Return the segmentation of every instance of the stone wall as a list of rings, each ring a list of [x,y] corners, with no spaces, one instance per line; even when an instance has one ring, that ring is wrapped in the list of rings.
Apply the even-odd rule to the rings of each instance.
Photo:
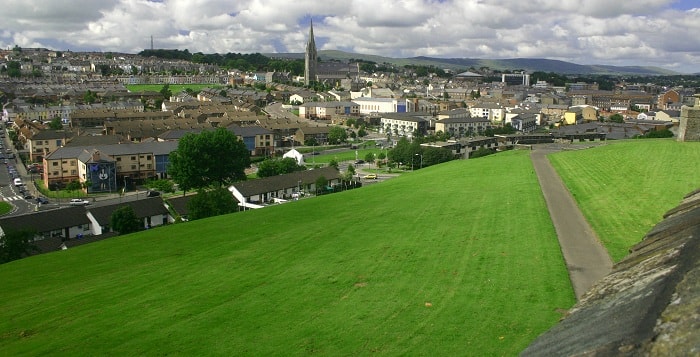
[[[526,349],[522,352],[520,356],[700,356],[700,268],[700,189],[688,195],[680,205],[667,213],[662,221],[651,230],[642,241],[631,249],[629,255],[613,267],[613,271],[592,287],[555,327],[540,336]]]
[[[700,141],[700,95],[695,95],[695,102],[694,106],[683,106],[681,110],[681,117],[677,139],[679,141]]]

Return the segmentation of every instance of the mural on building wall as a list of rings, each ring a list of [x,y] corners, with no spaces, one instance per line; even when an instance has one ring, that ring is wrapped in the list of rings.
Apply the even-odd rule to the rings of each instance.
[[[114,162],[101,161],[103,162],[89,163],[88,166],[87,181],[91,183],[88,187],[88,193],[105,192],[113,192],[117,191],[116,178],[116,166]]]

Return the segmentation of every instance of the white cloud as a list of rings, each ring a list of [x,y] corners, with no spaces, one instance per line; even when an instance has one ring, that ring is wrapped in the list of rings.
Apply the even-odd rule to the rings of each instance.
[[[309,18],[313,17],[317,43],[321,49],[340,49],[362,53],[401,57],[424,55],[440,57],[531,57],[554,58],[584,64],[658,65],[690,72],[699,72],[700,39],[693,35],[700,30],[700,9],[681,11],[670,8],[675,0],[612,1],[608,0],[444,0],[348,0],[341,2],[258,0],[170,0],[156,1],[140,0],[60,1],[38,0],[6,0],[0,16],[0,46],[46,47],[61,50],[91,50],[137,52],[148,47],[152,35],[157,48],[187,49],[191,52],[302,52],[307,38]]]

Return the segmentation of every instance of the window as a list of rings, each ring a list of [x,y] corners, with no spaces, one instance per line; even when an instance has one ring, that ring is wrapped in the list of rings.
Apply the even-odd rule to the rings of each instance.
[[[131,160],[134,161],[136,160],[136,156],[131,156]]]
[[[117,157],[116,160],[118,162],[122,161],[121,160],[121,157]]]
[[[151,158],[152,160],[151,155],[147,155],[146,158],[147,160],[151,160]]]
[[[136,165],[131,165],[131,169],[134,170],[136,170]]]
[[[71,170],[71,175],[77,175],[77,171],[75,170]]]

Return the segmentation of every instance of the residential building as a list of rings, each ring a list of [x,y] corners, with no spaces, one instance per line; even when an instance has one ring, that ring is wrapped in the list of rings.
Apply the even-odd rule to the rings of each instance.
[[[476,117],[485,118],[496,124],[500,124],[504,121],[505,113],[504,107],[497,103],[481,102],[480,103],[476,103],[469,108],[472,117]]]
[[[252,180],[243,181],[234,183],[228,188],[239,203],[242,209],[251,208],[262,208],[264,204],[270,203],[279,200],[291,199],[293,194],[301,192],[309,192],[313,193],[319,190],[324,190],[326,187],[317,187],[316,183],[322,176],[327,182],[327,186],[333,186],[339,184],[341,181],[340,173],[334,167],[326,166],[328,167],[318,168],[313,170],[299,171],[287,174],[274,176]]]
[[[359,116],[360,112],[360,105],[354,102],[346,101],[333,101],[329,102],[311,102],[305,103],[299,106],[299,114],[300,118],[330,120],[335,116],[341,115],[348,116]]]
[[[76,181],[82,184],[88,183],[86,189],[88,193],[103,192],[113,192],[117,189],[124,187],[133,187],[138,184],[143,184],[147,179],[167,177],[167,167],[169,160],[168,155],[177,148],[177,141],[153,142],[142,143],[128,143],[90,147],[75,147],[65,146],[58,149],[45,156],[43,161],[44,171],[42,178],[46,188],[63,187],[72,181]]]
[[[411,139],[416,132],[424,134],[426,133],[430,123],[430,120],[425,118],[433,117],[429,114],[425,113],[412,112],[414,113],[385,113],[381,115],[380,122],[380,133],[396,137],[406,137]]]
[[[44,156],[65,145],[67,141],[73,137],[74,133],[63,130],[41,130],[27,140],[27,146],[29,154],[29,162],[42,162]]]
[[[486,130],[492,127],[491,121],[485,118],[466,116],[459,116],[457,117],[449,117],[445,119],[440,119],[435,122],[435,131],[438,132],[449,133],[451,137],[459,138],[464,137],[471,137],[477,135],[483,135]]]
[[[401,113],[414,112],[414,104],[410,99],[396,98],[377,98],[361,97],[353,100],[353,102],[359,105],[359,113],[365,115],[388,113]]]

